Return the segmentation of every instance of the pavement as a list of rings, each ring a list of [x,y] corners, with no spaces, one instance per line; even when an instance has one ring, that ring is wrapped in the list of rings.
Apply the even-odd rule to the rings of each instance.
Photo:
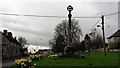
[[[15,60],[10,60],[12,61],[3,62],[2,64],[2,68],[8,67],[14,64],[15,64]]]

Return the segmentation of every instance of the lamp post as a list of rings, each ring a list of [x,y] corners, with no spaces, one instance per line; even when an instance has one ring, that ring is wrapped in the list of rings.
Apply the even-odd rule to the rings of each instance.
[[[72,42],[71,35],[71,19],[72,15],[71,12],[73,9],[73,8],[70,4],[67,8],[68,12],[69,10],[68,19],[69,19],[68,22],[69,22],[68,25],[68,34],[67,41],[67,45],[64,49],[64,52],[67,54],[71,54],[72,53],[71,48],[72,50],[71,43]]]
[[[72,43],[71,36],[71,19],[72,15],[71,12],[73,9],[73,8],[70,4],[67,8],[67,9],[69,12],[68,16],[69,20],[68,31],[68,41],[67,46],[71,47],[71,41]]]

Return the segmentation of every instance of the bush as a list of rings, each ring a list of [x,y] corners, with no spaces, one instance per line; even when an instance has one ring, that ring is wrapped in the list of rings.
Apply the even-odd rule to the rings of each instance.
[[[120,42],[110,42],[109,47],[111,49],[116,49],[120,48],[119,43],[120,45]]]

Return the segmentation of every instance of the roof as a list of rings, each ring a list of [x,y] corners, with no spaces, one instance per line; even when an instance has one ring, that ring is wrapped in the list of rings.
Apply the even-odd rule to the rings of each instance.
[[[7,36],[9,35],[5,35],[5,34],[0,31],[0,33],[2,33],[2,34],[7,40],[16,44],[20,46],[21,46],[19,42],[14,38],[12,37]]]
[[[112,38],[113,37],[120,37],[120,30],[117,30],[114,34],[107,38],[108,39]]]

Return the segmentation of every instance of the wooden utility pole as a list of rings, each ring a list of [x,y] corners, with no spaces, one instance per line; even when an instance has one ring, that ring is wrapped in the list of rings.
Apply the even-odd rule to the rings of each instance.
[[[101,18],[102,20],[102,24],[101,22],[102,26],[103,36],[103,42],[104,52],[105,57],[106,55],[106,50],[105,41],[105,37],[104,24],[104,18],[103,14]]]

